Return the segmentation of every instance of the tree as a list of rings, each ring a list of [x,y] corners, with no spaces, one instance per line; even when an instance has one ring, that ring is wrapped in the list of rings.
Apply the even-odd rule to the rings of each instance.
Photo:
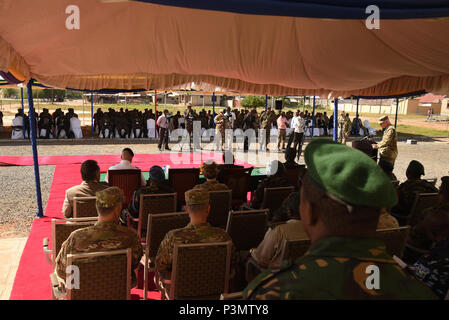
[[[245,98],[241,100],[241,104],[244,108],[249,109],[254,108],[261,107],[265,106],[265,98],[260,96],[246,96]]]

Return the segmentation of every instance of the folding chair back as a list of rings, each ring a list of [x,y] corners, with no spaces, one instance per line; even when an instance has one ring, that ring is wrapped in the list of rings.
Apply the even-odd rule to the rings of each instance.
[[[197,168],[185,168],[181,169],[169,169],[169,182],[173,189],[176,191],[177,195],[178,206],[177,209],[181,211],[181,207],[185,204],[185,192],[191,189],[196,185],[199,184],[199,178],[200,170]]]
[[[280,208],[284,200],[288,197],[290,193],[294,192],[294,186],[286,187],[264,188],[264,197],[261,209],[269,209],[269,214],[268,218],[271,222],[274,211],[275,212],[279,208]]]
[[[74,197],[73,202],[73,217],[75,218],[94,217],[98,217],[98,215],[96,207],[96,197]]]
[[[63,243],[70,235],[74,231],[91,226],[95,224],[97,220],[96,218],[88,218],[82,219],[78,218],[68,219],[69,220],[61,219],[52,219],[52,260],[53,264],[61,248]]]
[[[146,239],[148,253],[148,257],[156,257],[160,244],[164,238],[167,233],[172,230],[182,228],[186,226],[189,222],[189,215],[185,212],[174,212],[176,213],[158,214],[148,214],[148,223]]]
[[[79,271],[79,287],[67,288],[67,300],[130,300],[131,278],[131,248],[128,249],[107,251],[78,254],[70,254],[67,256],[68,266],[76,266]],[[66,279],[70,276],[75,277],[77,270],[71,274],[67,274]]]
[[[227,223],[229,212],[232,208],[232,190],[224,190],[220,191],[209,191],[210,201],[210,210],[208,218],[208,222],[215,227],[219,227],[225,229]]]
[[[125,196],[124,207],[126,207],[131,203],[134,191],[141,186],[141,169],[128,169],[126,170],[109,170],[108,173],[109,186],[115,186],[121,188],[123,191]]]
[[[223,179],[225,186],[226,184],[231,191],[232,189],[232,206],[235,207],[247,202],[247,194],[250,188],[251,179],[251,175],[253,168],[223,168]]]
[[[153,214],[170,213],[176,212],[176,205],[177,193],[165,193],[163,194],[140,194],[139,211],[139,218],[137,232],[139,236],[144,237],[146,233],[148,218],[149,214]]]
[[[436,185],[437,179],[438,178],[425,178],[422,180],[424,180],[430,183],[434,186]]]
[[[291,240],[285,239],[283,242],[282,246],[281,259],[282,261],[287,260],[293,262],[298,258],[303,256],[308,250],[311,244],[310,240],[308,239],[297,239]]]
[[[416,195],[410,214],[408,218],[408,225],[413,226],[417,224],[421,218],[421,214],[423,210],[429,208],[438,204],[439,202],[438,193],[420,193]]]
[[[175,244],[174,249],[169,299],[218,299],[222,293],[228,293],[230,274],[232,240],[226,242],[191,244]]]
[[[238,251],[242,251],[257,247],[264,237],[267,229],[267,220],[268,210],[252,210],[248,211],[230,211],[226,230],[232,239],[235,246]]]
[[[402,227],[389,229],[383,229],[377,230],[376,234],[376,238],[377,238],[385,243],[387,253],[392,256],[395,255],[402,259],[404,252],[406,242],[410,230],[410,226],[406,226]]]

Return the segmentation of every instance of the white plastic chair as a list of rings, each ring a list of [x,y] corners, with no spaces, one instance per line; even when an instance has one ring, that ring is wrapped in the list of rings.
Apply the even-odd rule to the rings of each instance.
[[[11,139],[24,139],[24,133],[22,129],[14,129],[12,130]],[[23,118],[20,116],[15,118],[12,121],[12,126],[18,126],[22,127],[23,125]]]
[[[313,128],[313,136],[320,136],[320,128]]]
[[[154,131],[156,130],[155,125],[155,120],[153,119],[148,119],[147,122],[148,133],[148,137],[153,138],[156,136],[157,137],[158,137],[158,133]],[[154,134],[156,133],[156,135]]]
[[[74,117],[73,116],[70,120],[70,130],[74,133],[75,139],[82,139],[83,137],[82,131],[81,128],[81,122],[78,118]]]

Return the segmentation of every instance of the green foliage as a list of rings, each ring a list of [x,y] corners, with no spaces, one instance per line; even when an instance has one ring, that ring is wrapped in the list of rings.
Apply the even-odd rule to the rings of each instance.
[[[241,104],[244,108],[248,109],[256,107],[261,107],[265,106],[265,98],[260,96],[246,96],[245,98],[241,100]]]

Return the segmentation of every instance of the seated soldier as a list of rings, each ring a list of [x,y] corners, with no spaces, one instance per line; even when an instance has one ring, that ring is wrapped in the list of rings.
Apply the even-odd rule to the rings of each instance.
[[[264,189],[266,188],[281,187],[285,187],[292,186],[291,182],[285,177],[285,167],[280,161],[274,160],[270,163],[270,167],[267,171],[267,178],[262,181],[258,186],[252,198],[250,203],[250,207],[254,209],[260,209],[262,205],[264,198]]]
[[[125,209],[121,217],[121,222],[126,223],[127,211],[133,218],[139,218],[140,198],[140,194],[151,194],[172,193],[174,192],[173,188],[166,182],[165,178],[165,174],[163,170],[160,166],[152,166],[149,171],[149,178],[145,187],[142,187],[134,191],[133,199],[129,206],[127,210]]]
[[[107,188],[108,186],[99,182],[100,178],[100,168],[95,160],[87,160],[82,163],[81,168],[81,175],[83,182],[79,185],[70,188],[66,190],[65,200],[63,204],[62,211],[63,215],[67,218],[73,218],[73,197],[91,197],[95,196],[96,192],[100,191]]]
[[[157,272],[156,273],[155,284],[163,291],[159,283],[160,279],[171,279],[174,243],[190,244],[199,243],[224,242],[232,240],[225,230],[211,226],[207,221],[210,209],[209,200],[209,193],[199,189],[192,189],[185,192],[185,199],[186,203],[185,210],[189,214],[190,222],[186,227],[169,231],[161,243],[159,247],[155,262]],[[238,263],[234,246],[232,249],[232,265]]]
[[[133,151],[129,148],[126,148],[122,150],[121,158],[121,162],[119,164],[112,166],[108,169],[108,171],[113,170],[132,170],[139,169],[139,168],[132,166],[131,163],[133,159],[134,155]],[[145,186],[147,184],[142,172],[141,177],[141,186]],[[108,175],[107,173],[105,180],[107,183],[108,181]]]
[[[218,182],[216,178],[218,173],[216,162],[206,161],[203,165],[201,170],[206,179],[206,182],[199,184],[194,187],[194,189],[198,189],[199,188],[206,191],[214,191],[229,190],[229,188],[224,184]]]
[[[292,192],[283,202],[280,208],[276,210],[273,214],[269,214],[271,217],[270,221],[273,223],[280,223],[288,221],[292,216],[296,217],[300,220],[299,210],[300,196],[300,192]],[[299,173],[297,185],[299,191],[301,188],[301,181],[307,170],[306,168],[302,168]]]
[[[296,150],[293,148],[287,148],[285,152],[285,158],[286,162],[284,164],[285,169],[287,170],[297,168],[301,166],[295,161],[296,154]]]
[[[409,165],[406,171],[407,181],[400,184],[398,189],[399,199],[399,204],[392,209],[393,213],[403,216],[408,216],[410,212],[417,193],[436,193],[438,192],[437,188],[430,183],[425,180],[421,180],[421,176],[425,174],[423,165],[419,162],[415,160],[412,160]]]
[[[438,193],[439,197],[439,203],[434,206],[434,207],[423,210],[420,217],[418,217],[418,223],[411,229],[408,241],[409,244],[419,249],[425,250],[429,250],[434,242],[430,239],[425,229],[423,222],[424,219],[428,213],[434,210],[443,210],[449,214],[449,175],[441,178],[442,182]]]
[[[440,209],[432,209],[424,219],[423,223],[427,234],[434,245],[428,254],[423,255],[413,266],[417,277],[423,281],[426,285],[430,287],[435,294],[441,299],[445,298],[449,289],[449,215],[448,211]]]
[[[388,177],[393,181],[397,181],[397,177],[394,175],[393,171],[394,167],[392,163],[385,159],[381,158],[378,163],[378,164]]]
[[[232,151],[226,150],[223,154],[222,159],[223,157],[223,164],[219,165],[218,168],[217,181],[221,182],[219,183],[224,183],[224,169],[227,168],[243,168],[243,166],[237,165],[235,165],[235,159],[233,154]]]
[[[250,249],[251,256],[261,268],[275,267],[279,267],[281,263],[282,244],[285,239],[308,239],[308,237],[304,230],[300,219],[299,210],[289,211],[289,220],[282,224],[275,226],[273,229],[269,228],[262,242],[254,249]]]
[[[96,205],[98,213],[98,221],[95,225],[74,231],[63,244],[55,260],[57,276],[65,281],[67,262],[67,255],[70,254],[94,252],[132,248],[132,270],[135,270],[138,266],[143,253],[142,245],[136,232],[129,228],[118,225],[119,216],[121,211],[124,198],[123,191],[117,187],[111,187],[96,193]],[[134,287],[137,283],[135,273],[132,271],[133,283]]]
[[[284,263],[278,268],[265,270],[243,291],[244,298],[254,299],[435,299],[435,295],[425,285],[401,270],[393,258],[387,254],[385,244],[374,237],[381,207],[389,208],[397,202],[397,195],[390,181],[372,159],[359,150],[328,140],[321,139],[312,141],[307,147],[304,156],[308,170],[302,181],[300,211],[302,224],[311,242],[311,246],[306,255],[298,259],[293,263]],[[376,266],[377,271],[367,271],[369,266]]]

